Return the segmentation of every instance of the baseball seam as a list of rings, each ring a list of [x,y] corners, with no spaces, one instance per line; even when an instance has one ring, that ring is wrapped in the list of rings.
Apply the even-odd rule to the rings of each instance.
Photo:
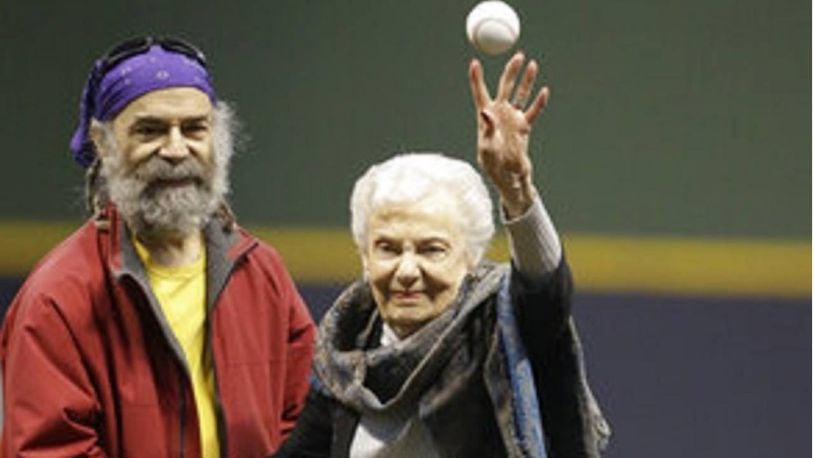
[[[481,28],[486,22],[493,21],[497,22],[503,26],[508,31],[511,36],[511,41],[513,42],[518,38],[518,34],[507,21],[501,18],[484,18],[477,22],[473,28],[473,33],[472,35],[475,46],[481,51],[485,52],[480,41],[479,36],[479,32]]]

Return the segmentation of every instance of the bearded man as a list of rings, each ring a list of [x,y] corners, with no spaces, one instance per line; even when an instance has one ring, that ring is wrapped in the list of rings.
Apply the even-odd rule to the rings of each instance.
[[[4,391],[3,453],[7,456],[166,456],[241,457],[264,456],[275,450],[294,425],[307,392],[315,329],[309,313],[276,251],[238,227],[226,201],[235,120],[231,108],[216,97],[203,53],[181,40],[144,38],[125,41],[95,62],[82,95],[79,125],[70,143],[75,159],[86,168],[86,190],[92,218],[39,262],[11,304],[0,338]]]

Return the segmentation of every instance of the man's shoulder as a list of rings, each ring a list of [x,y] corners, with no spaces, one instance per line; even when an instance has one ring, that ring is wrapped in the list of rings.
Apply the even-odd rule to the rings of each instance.
[[[222,295],[232,297],[237,296],[259,298],[266,299],[258,302],[265,306],[272,304],[278,305],[283,304],[301,310],[306,308],[299,294],[293,279],[277,249],[270,244],[253,235],[243,228],[236,227],[234,236],[238,238],[231,245],[231,250],[237,250],[241,259],[235,259],[234,267],[230,272],[230,280]]]
[[[236,231],[237,241],[233,246],[244,247],[249,256],[260,261],[265,265],[271,265],[277,268],[284,268],[284,263],[281,255],[275,246],[273,246],[270,242],[255,235],[245,228],[237,226]]]
[[[92,305],[94,292],[104,286],[104,268],[100,259],[96,241],[96,228],[91,221],[80,227],[47,253],[33,268],[20,288],[10,306],[9,310],[20,319],[25,316],[36,316],[51,307],[58,308],[62,314],[73,316]]]
[[[59,293],[80,285],[88,285],[99,277],[103,269],[97,242],[97,229],[92,222],[86,222],[53,248],[37,262],[27,277],[21,292],[36,293]]]
[[[284,260],[276,248],[269,243],[253,235],[244,228],[237,227],[234,234],[236,238],[231,245],[229,257],[236,261],[235,267],[232,271],[233,276],[261,277],[268,285],[278,291],[292,289],[293,280]]]
[[[32,272],[51,269],[55,264],[66,267],[75,267],[86,263],[91,254],[98,254],[98,236],[99,230],[94,222],[90,220],[85,222],[46,253],[35,266]]]

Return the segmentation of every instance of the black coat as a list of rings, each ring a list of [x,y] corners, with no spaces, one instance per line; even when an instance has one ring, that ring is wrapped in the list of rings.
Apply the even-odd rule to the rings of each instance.
[[[521,337],[532,362],[549,458],[596,457],[607,436],[606,426],[597,409],[594,417],[585,394],[579,387],[583,373],[581,351],[570,315],[572,280],[567,263],[563,260],[558,268],[543,283],[531,285],[521,280],[520,275],[512,270],[510,289]],[[347,457],[361,416],[358,412],[340,403],[316,382],[312,386],[303,411],[294,430],[275,457]],[[424,420],[443,455],[451,457],[489,457],[506,456],[507,452],[502,443],[495,415],[482,415],[478,418],[489,417],[477,422],[480,431],[462,431],[454,426],[472,414],[466,411],[471,403],[451,402],[447,408]],[[479,309],[472,319],[472,327],[493,333],[496,325],[495,307],[493,302]],[[490,405],[483,386],[469,387],[469,396],[486,396],[485,402]],[[489,339],[480,332],[474,332],[483,345]],[[371,345],[379,344],[377,339],[371,339]]]

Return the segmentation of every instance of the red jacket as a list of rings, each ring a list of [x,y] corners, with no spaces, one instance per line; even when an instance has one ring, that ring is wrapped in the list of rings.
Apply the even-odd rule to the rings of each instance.
[[[4,376],[4,404],[3,449],[7,457],[29,456],[192,457],[201,456],[196,408],[183,354],[158,306],[124,225],[111,210],[107,220],[87,223],[39,262],[10,306],[0,337],[0,361]],[[277,448],[295,423],[307,392],[315,330],[312,319],[276,252],[241,229],[227,230],[214,221],[205,230],[207,249],[207,350],[211,350],[214,363],[216,402],[222,457],[264,457]]]

